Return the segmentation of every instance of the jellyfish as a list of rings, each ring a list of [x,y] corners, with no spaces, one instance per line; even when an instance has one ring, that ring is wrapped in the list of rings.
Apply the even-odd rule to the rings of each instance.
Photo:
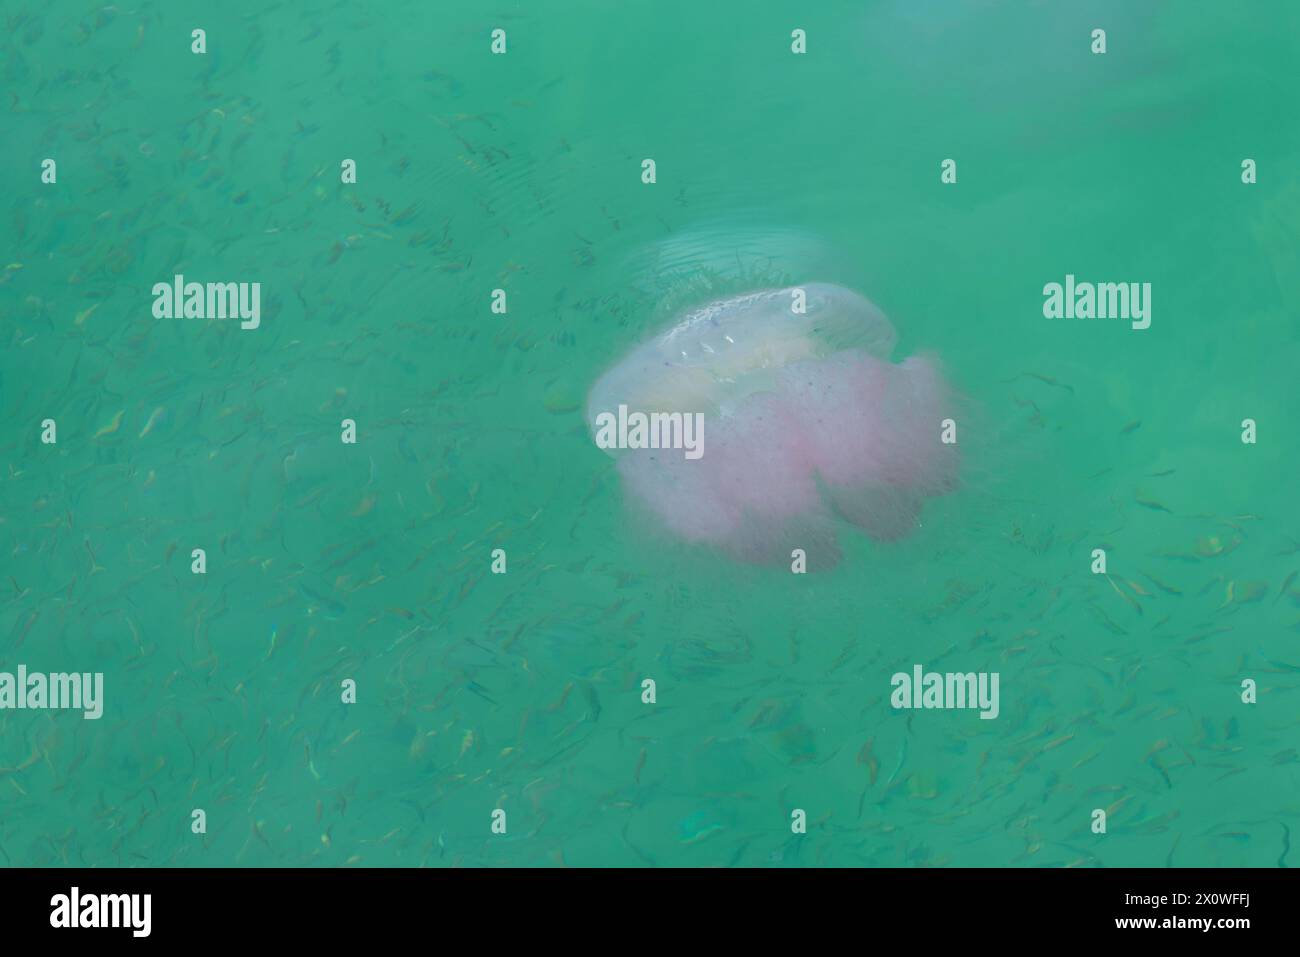
[[[599,446],[614,457],[629,500],[669,534],[687,542],[716,547],[741,560],[767,564],[788,561],[801,548],[811,564],[827,567],[840,560],[839,531],[853,525],[878,542],[896,541],[915,531],[925,500],[956,488],[959,462],[956,444],[945,435],[954,397],[936,357],[920,355],[893,362],[896,333],[884,314],[863,296],[838,284],[811,283],[745,293],[687,309],[665,332],[635,348],[597,380],[588,396],[587,419]]]

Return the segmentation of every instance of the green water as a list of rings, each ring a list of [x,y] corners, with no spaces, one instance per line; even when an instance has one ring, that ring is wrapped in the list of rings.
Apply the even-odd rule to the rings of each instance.
[[[1291,3],[663,3],[6,3],[4,13],[0,403],[0,670],[103,672],[105,712],[0,711],[0,862],[16,866],[705,866],[1295,866],[1300,813],[1300,531],[1296,519],[1300,274],[1300,128],[1295,121],[1300,8]],[[816,278],[846,283],[878,303],[900,331],[899,353],[936,352],[962,393],[963,488],[926,506],[921,529],[901,543],[878,544],[845,529],[841,563],[802,576],[663,541],[629,518],[617,474],[589,436],[581,406],[589,384],[691,296]],[[890,676],[914,666],[1000,674],[1000,714],[890,708]],[[1152,323],[1044,319],[1041,287],[1065,277],[1152,283]],[[262,282],[261,324],[153,318],[153,283],[188,280]],[[1109,577],[1091,573],[1095,548],[1106,549]],[[1107,53],[1090,52],[1092,28],[1107,29]],[[339,183],[342,159],[357,161],[357,183]],[[792,29],[807,30],[807,54],[791,53]],[[1242,159],[1258,162],[1258,183],[1242,184]],[[490,52],[492,29],[506,30],[507,53]],[[192,549],[206,549],[206,574],[191,573]],[[342,419],[357,422],[357,443],[340,442]]]

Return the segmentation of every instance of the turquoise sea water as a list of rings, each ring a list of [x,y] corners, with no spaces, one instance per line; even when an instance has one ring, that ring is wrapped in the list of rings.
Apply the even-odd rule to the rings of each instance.
[[[0,314],[0,670],[103,672],[105,714],[0,710],[0,863],[16,866],[706,866],[1294,866],[1300,811],[1300,532],[1296,516],[1300,277],[1300,128],[1294,120],[1300,8],[1290,3],[774,3],[3,3]],[[629,518],[616,471],[590,438],[581,406],[598,375],[698,298],[815,279],[844,283],[878,303],[900,332],[898,355],[937,353],[962,395],[963,488],[928,505],[916,534],[890,545],[845,532],[840,564],[799,576],[664,541]],[[890,708],[890,677],[919,663],[932,670],[1000,673],[1000,716]],[[261,282],[261,324],[153,318],[151,287],[180,273],[193,280]],[[1152,323],[1044,319],[1042,288],[1065,278],[1152,283]],[[1095,548],[1107,551],[1108,576],[1091,573]],[[492,550],[506,550],[508,573],[491,574]],[[1091,53],[1093,28],[1107,30],[1107,53]],[[342,160],[356,160],[357,183],[340,183]],[[357,443],[340,442],[341,420],[357,422]],[[193,548],[206,549],[206,574],[191,573]],[[806,30],[807,54],[791,53],[793,29]]]

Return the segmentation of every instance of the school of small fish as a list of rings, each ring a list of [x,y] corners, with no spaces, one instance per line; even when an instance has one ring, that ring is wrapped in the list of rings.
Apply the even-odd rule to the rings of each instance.
[[[0,621],[0,666],[105,671],[106,717],[0,710],[0,863],[28,866],[863,866],[1292,866],[1300,793],[1276,785],[1300,772],[1300,532],[1285,494],[1251,507],[1170,450],[1158,409],[1089,410],[1098,382],[1084,366],[1002,370],[988,382],[990,410],[1040,453],[1099,444],[1104,451],[994,487],[973,482],[911,543],[888,554],[869,544],[828,578],[739,569],[714,556],[678,555],[629,537],[612,472],[584,434],[579,408],[596,362],[630,339],[652,303],[624,283],[605,253],[691,226],[693,192],[676,187],[654,214],[589,178],[606,157],[637,164],[633,141],[596,142],[545,117],[576,80],[538,68],[511,96],[473,76],[471,54],[430,67],[415,40],[385,39],[407,79],[397,114],[371,90],[375,59],[287,7],[218,38],[159,101],[152,63],[170,43],[162,10],[110,4],[70,18],[32,4],[10,17],[0,52],[8,74],[6,148],[60,156],[58,189],[6,195],[0,313],[4,320]],[[145,282],[179,273],[246,276],[266,283],[262,328],[151,318]],[[916,662],[941,670],[1001,672],[1002,716],[891,710],[889,675]],[[288,45],[310,66],[286,90],[248,82]],[[336,155],[358,153],[359,183],[340,185]],[[483,290],[502,287],[513,297],[507,315],[490,315]],[[57,444],[39,445],[37,422],[57,421]],[[358,444],[339,443],[342,418],[358,421]],[[507,811],[507,833],[490,833],[492,810]],[[1106,811],[1107,835],[1090,832],[1092,810]],[[1242,704],[1242,680],[1256,682],[1258,703]],[[189,830],[194,808],[206,811],[206,833]],[[206,573],[193,574],[193,548],[206,550]],[[493,550],[504,549],[508,573],[493,574]],[[791,832],[793,810],[806,811],[806,833]]]

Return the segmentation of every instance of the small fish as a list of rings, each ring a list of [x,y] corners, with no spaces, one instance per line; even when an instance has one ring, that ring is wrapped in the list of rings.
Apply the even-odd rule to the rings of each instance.
[[[1144,498],[1139,494],[1134,496],[1136,503],[1146,508],[1172,514],[1172,510],[1157,501],[1152,499]]]
[[[1087,608],[1100,618],[1104,626],[1114,633],[1120,635],[1128,635],[1127,631],[1114,622],[1106,612],[1096,605],[1090,603]]]
[[[588,682],[583,682],[582,689],[587,700],[588,706],[587,716],[593,721],[598,721],[602,712],[602,708],[595,688]]]
[[[1033,373],[1026,373],[1031,377],[1051,386],[1064,389],[1073,394],[1075,390],[1072,387],[1053,378],[1039,374]]]
[[[679,824],[679,834],[681,843],[689,845],[703,840],[713,833],[722,830],[723,825],[711,813],[702,810],[689,816]]]
[[[153,428],[158,420],[165,410],[163,406],[159,406],[154,409],[146,423],[138,435],[141,438],[147,435]]]
[[[495,706],[498,704],[487,692],[487,690],[482,685],[475,681],[471,680],[464,686],[467,690],[477,695]]]
[[[937,776],[931,772],[919,772],[908,778],[907,787],[909,797],[925,800],[930,800],[939,796],[939,786]]]
[[[38,609],[31,612],[27,619],[25,626],[12,646],[15,649],[21,646],[32,626],[39,617],[42,612]],[[17,623],[15,623],[15,630],[17,630]]]
[[[98,438],[102,436],[111,434],[116,432],[120,426],[123,419],[125,410],[123,409],[118,412],[110,423],[102,428],[94,434],[93,438]]]
[[[1147,759],[1147,764],[1157,770],[1165,782],[1168,788],[1173,789],[1172,781],[1164,767],[1160,763],[1156,757],[1153,755]]]
[[[1076,769],[1094,759],[1101,754],[1104,749],[1099,747],[1077,761],[1071,767]]]
[[[1042,382],[1048,385],[1066,390],[1073,394],[1075,390],[1070,386],[1050,377],[1035,373],[1028,372],[1024,372],[1017,378],[1031,378]],[[1014,379],[1003,381],[1012,382],[1017,381]]]
[[[888,791],[902,769],[905,763],[907,755],[907,738],[903,738],[900,750],[897,765],[885,783],[885,789]]]
[[[1111,576],[1108,573],[1105,577],[1114,591],[1134,608],[1140,616],[1144,613],[1140,603],[1132,596],[1120,589]]]
[[[857,757],[857,763],[866,766],[868,770],[870,784],[874,785],[877,779],[879,768],[879,764],[873,750],[873,745],[874,739],[869,739],[863,746]]]
[[[1287,593],[1290,585],[1296,580],[1298,572],[1296,571],[1292,571],[1283,582],[1280,588],[1279,593],[1274,603],[1275,604]]]
[[[95,555],[91,547],[90,541],[87,537],[84,541],[84,545],[90,557],[92,564],[91,575],[99,571],[104,571],[103,567],[98,565]]]
[[[322,595],[318,593],[306,585],[299,582],[298,589],[301,595],[322,608],[327,618],[334,619],[341,618],[346,611],[346,607],[339,602]]]
[[[1160,752],[1165,750],[1171,746],[1167,739],[1160,739],[1152,745],[1144,756],[1145,760]]]
[[[568,698],[574,687],[574,683],[570,680],[562,690],[560,697],[554,704],[550,706],[547,710],[551,712],[557,712],[563,708]]]
[[[1238,584],[1235,580],[1228,582],[1224,602],[1215,610],[1220,610],[1234,604],[1246,604],[1261,600],[1267,592],[1268,588],[1267,584],[1262,582],[1247,582]]]
[[[1120,431],[1120,434],[1129,434],[1140,428],[1142,424],[1141,420],[1135,420],[1125,425]]]
[[[1139,570],[1141,574],[1145,577],[1161,590],[1173,595],[1182,595],[1182,591],[1175,587],[1165,583],[1146,572]]]
[[[1129,794],[1115,802],[1105,809],[1105,813],[1108,818],[1112,816],[1133,798],[1133,794]]]
[[[1215,557],[1229,553],[1241,544],[1241,538],[1235,537],[1226,544],[1220,540],[1218,536],[1211,536],[1197,540],[1195,552],[1202,557]]]

